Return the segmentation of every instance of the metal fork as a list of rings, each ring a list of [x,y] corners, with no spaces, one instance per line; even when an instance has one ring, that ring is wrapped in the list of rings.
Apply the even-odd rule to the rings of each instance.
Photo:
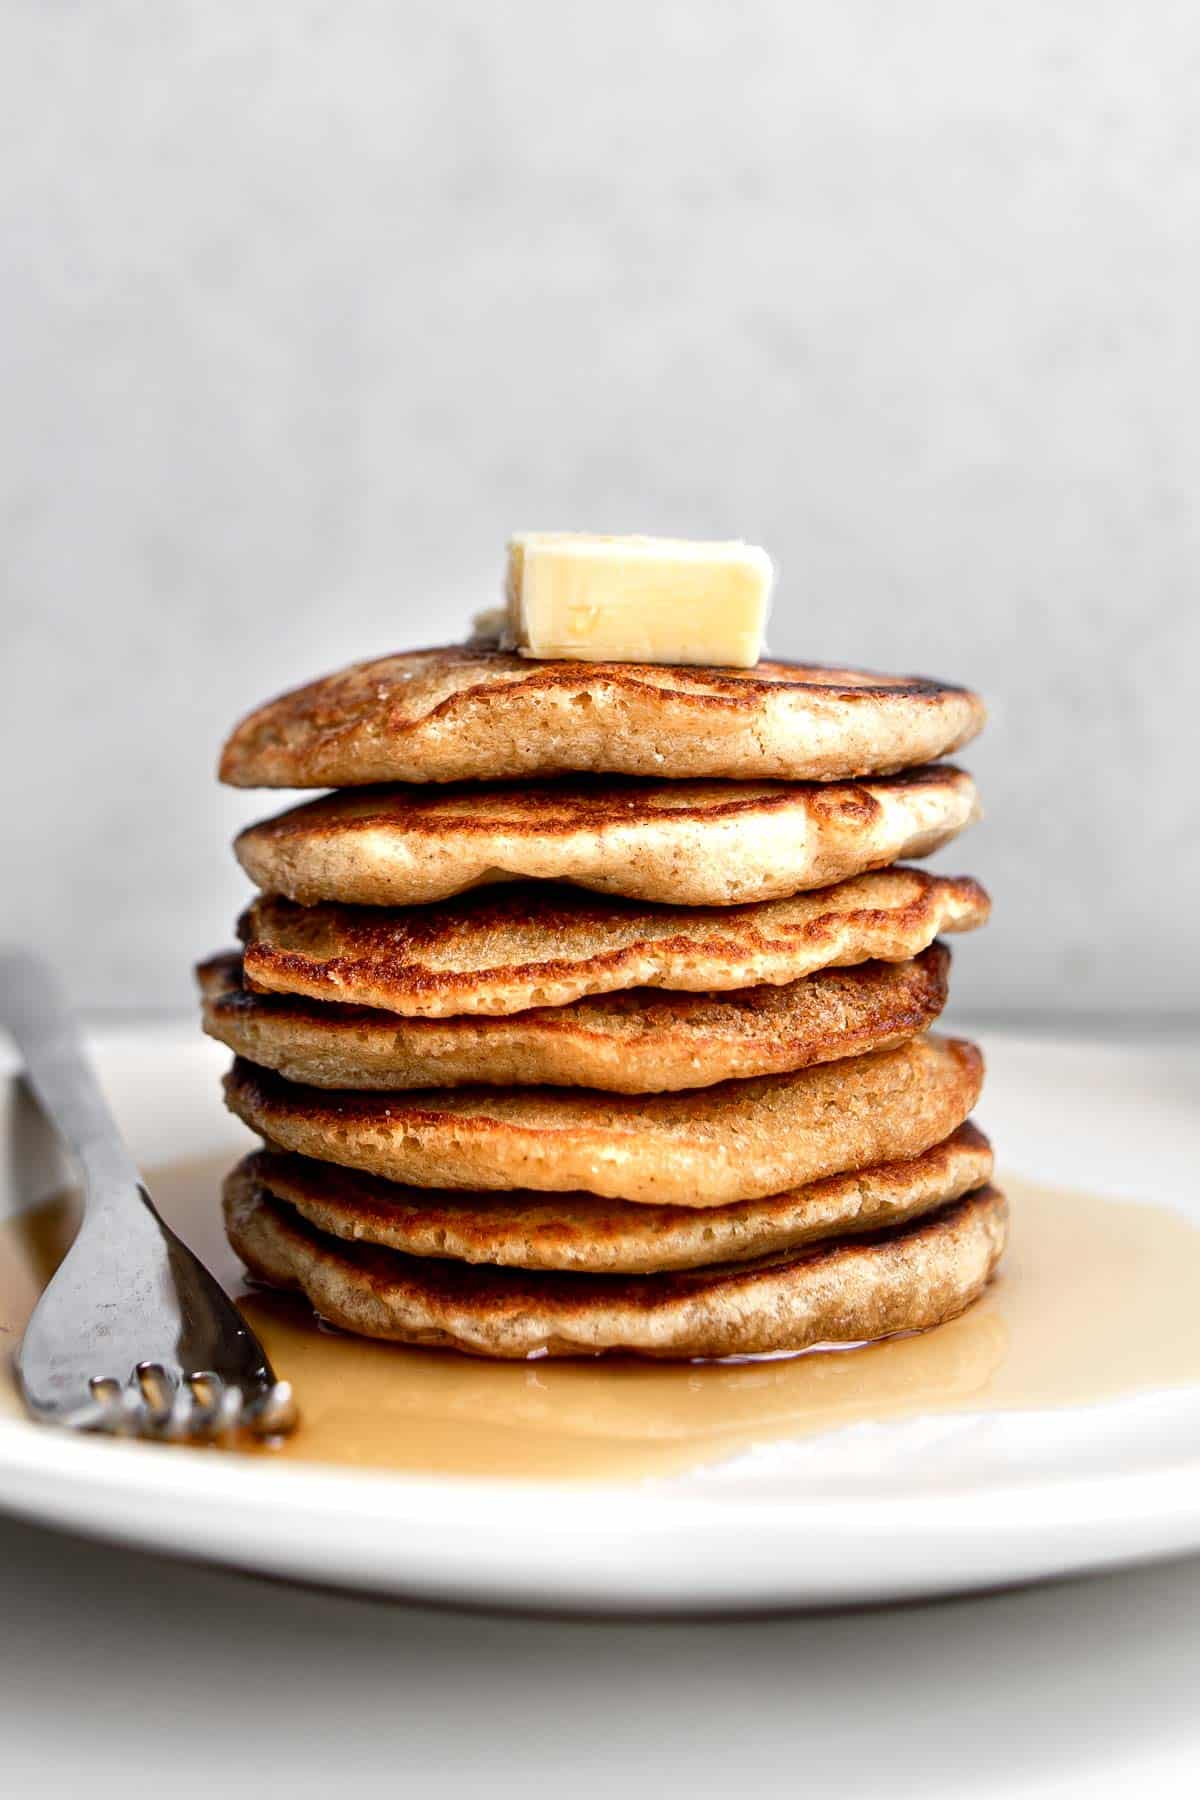
[[[78,1028],[53,970],[30,952],[0,950],[0,1025],[11,1033],[24,1059],[27,1084],[78,1164],[84,1179],[85,1210],[77,1238],[39,1301],[17,1355],[17,1370],[24,1402],[35,1420],[67,1427],[149,1438],[231,1441],[242,1430],[262,1437],[287,1432],[297,1420],[290,1386],[276,1378],[261,1344],[212,1276],[161,1219],[124,1145],[84,1050]]]

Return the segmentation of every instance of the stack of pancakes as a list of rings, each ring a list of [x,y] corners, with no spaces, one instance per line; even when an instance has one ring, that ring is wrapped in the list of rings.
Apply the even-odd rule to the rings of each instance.
[[[946,844],[977,811],[971,778],[936,759],[975,735],[984,713],[974,694],[936,683],[769,662],[747,672],[581,662],[534,663],[501,651],[467,647],[401,655],[354,667],[269,703],[237,726],[224,751],[221,776],[235,785],[338,790],[244,830],[236,854],[261,892],[239,922],[242,948],[201,965],[205,1030],[235,1050],[227,1103],[265,1142],[227,1180],[227,1233],[253,1276],[302,1291],[323,1317],[357,1334],[510,1358],[623,1350],[679,1359],[789,1351],[925,1328],[956,1314],[982,1291],[1003,1249],[1007,1221],[985,1137],[967,1120],[983,1080],[978,1049],[930,1031],[946,1000],[950,954],[937,935],[983,924],[989,901],[976,882],[896,865]]]

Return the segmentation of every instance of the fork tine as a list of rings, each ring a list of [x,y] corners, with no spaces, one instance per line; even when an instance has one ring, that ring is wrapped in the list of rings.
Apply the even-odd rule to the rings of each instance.
[[[135,1378],[151,1417],[156,1424],[162,1424],[169,1415],[173,1394],[172,1384],[162,1364],[154,1361],[138,1362],[135,1371]]]
[[[195,1401],[191,1390],[186,1383],[180,1383],[174,1393],[169,1411],[163,1427],[163,1435],[170,1441],[181,1442],[192,1436]]]
[[[255,1405],[248,1409],[246,1423],[255,1436],[265,1437],[282,1435],[292,1431],[297,1421],[298,1415],[291,1384],[283,1379],[275,1382]]]
[[[113,1376],[91,1377],[88,1385],[91,1405],[81,1411],[79,1417],[82,1428],[113,1434],[118,1432],[122,1416],[122,1386]]]
[[[184,1383],[191,1391],[194,1403],[191,1421],[190,1436],[199,1439],[209,1439],[214,1435],[225,1390],[225,1383],[219,1374],[210,1370],[198,1370],[184,1375]]]
[[[220,1397],[213,1420],[212,1431],[215,1438],[226,1443],[235,1437],[242,1423],[243,1397],[241,1388],[235,1384],[226,1387]]]
[[[109,1427],[116,1436],[129,1437],[150,1435],[148,1412],[139,1387],[133,1382],[122,1390],[110,1415],[112,1422]]]
[[[198,1369],[184,1375],[183,1379],[191,1388],[199,1404],[210,1409],[216,1406],[223,1384],[221,1376],[210,1370]]]

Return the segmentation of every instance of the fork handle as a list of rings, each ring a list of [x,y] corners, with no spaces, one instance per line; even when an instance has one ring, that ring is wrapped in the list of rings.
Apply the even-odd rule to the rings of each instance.
[[[90,1176],[115,1176],[137,1182],[138,1176],[86,1053],[79,1027],[57,974],[43,958],[24,949],[0,949],[0,1025],[10,1033],[22,1057],[27,1081],[50,1122]]]

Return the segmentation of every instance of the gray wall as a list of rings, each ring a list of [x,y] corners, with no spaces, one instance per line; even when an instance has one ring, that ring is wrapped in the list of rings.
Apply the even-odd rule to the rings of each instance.
[[[275,803],[219,791],[211,764],[236,714],[278,687],[364,653],[447,638],[496,587],[506,532],[527,525],[747,536],[769,545],[782,567],[773,648],[942,674],[980,684],[994,703],[991,733],[967,758],[981,777],[990,818],[943,861],[981,874],[995,889],[997,921],[959,955],[959,996],[991,1010],[1184,1010],[1196,1004],[1200,937],[1180,921],[1199,884],[1195,788],[1200,387],[1200,16],[1193,5],[1096,0],[714,3],[372,4],[8,2],[0,21],[0,395],[4,820],[0,925],[61,955],[79,996],[94,1005],[185,1006],[190,958],[224,941],[244,890],[226,845],[234,826]]]

